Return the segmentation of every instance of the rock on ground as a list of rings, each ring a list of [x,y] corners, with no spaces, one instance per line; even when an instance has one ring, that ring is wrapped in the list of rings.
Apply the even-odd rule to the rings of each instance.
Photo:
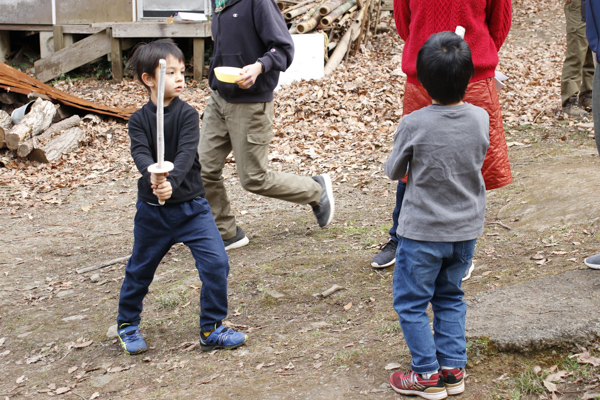
[[[486,337],[501,351],[514,351],[523,352],[546,349],[567,343],[586,345],[600,336],[600,314],[597,309],[600,302],[600,271],[587,269],[567,272],[556,276],[550,276],[477,295],[466,300],[468,305],[466,333],[467,338]]]

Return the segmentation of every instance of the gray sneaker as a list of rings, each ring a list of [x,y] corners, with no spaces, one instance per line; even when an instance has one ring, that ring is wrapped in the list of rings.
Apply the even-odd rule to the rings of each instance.
[[[374,268],[385,268],[391,266],[395,264],[395,258],[398,242],[390,240],[386,245],[382,247],[380,252],[373,258],[371,265]]]
[[[588,112],[586,112],[580,102],[578,101],[577,96],[571,96],[563,106],[563,113],[569,116],[577,118],[583,118],[588,116]]]
[[[249,239],[246,236],[243,230],[238,226],[236,226],[236,235],[232,238],[223,241],[224,247],[225,245],[225,250],[233,249],[245,246],[249,243]]]
[[[332,221],[334,214],[334,199],[332,189],[332,183],[328,174],[323,174],[311,178],[321,185],[322,192],[319,204],[313,207],[313,211],[317,219],[317,221],[320,227],[325,227]]]
[[[600,269],[600,254],[596,254],[585,259],[584,262],[589,268],[594,269]]]
[[[473,260],[471,263],[471,264],[465,273],[462,279],[463,282],[469,279],[470,279],[472,273],[475,267],[474,264]]]
[[[584,109],[589,112],[593,111],[592,110],[593,97],[592,96],[592,91],[589,91],[584,94],[579,96],[579,102]]]

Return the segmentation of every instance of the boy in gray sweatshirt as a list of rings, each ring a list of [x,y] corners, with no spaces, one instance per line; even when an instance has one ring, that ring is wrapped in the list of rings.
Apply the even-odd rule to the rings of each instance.
[[[390,179],[397,180],[408,174],[407,186],[400,213],[397,234],[399,238],[393,282],[394,307],[398,314],[401,327],[412,357],[411,372],[395,372],[390,378],[393,389],[402,394],[415,395],[428,399],[441,399],[464,391],[464,368],[467,361],[465,331],[466,306],[461,287],[462,278],[473,257],[476,238],[483,233],[486,200],[485,187],[481,169],[489,143],[489,117],[485,110],[461,101],[474,70],[469,45],[454,32],[442,32],[431,36],[419,51],[417,59],[417,77],[433,100],[432,105],[409,114],[402,119],[395,136],[393,150],[385,166],[385,171]],[[426,309],[430,301],[434,314],[432,334]]]

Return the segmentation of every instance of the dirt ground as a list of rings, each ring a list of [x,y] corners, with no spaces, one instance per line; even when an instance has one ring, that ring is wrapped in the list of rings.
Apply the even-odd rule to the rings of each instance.
[[[250,239],[248,247],[230,251],[229,308],[227,323],[249,334],[249,342],[238,350],[202,353],[197,346],[200,282],[188,249],[176,245],[162,262],[146,299],[141,328],[150,349],[140,356],[125,356],[114,338],[106,334],[115,323],[119,290],[123,278],[124,262],[79,275],[75,270],[131,254],[137,173],[130,163],[114,174],[99,164],[81,185],[49,188],[45,200],[22,205],[28,195],[40,183],[29,175],[34,165],[4,162],[3,185],[10,176],[27,183],[26,189],[0,185],[6,204],[0,215],[3,243],[0,254],[0,398],[17,399],[228,399],[402,399],[387,384],[392,368],[408,369],[410,360],[391,301],[392,268],[374,271],[369,264],[379,245],[386,242],[396,186],[383,175],[382,164],[390,149],[392,136],[386,133],[361,164],[351,166],[360,174],[335,173],[336,218],[330,227],[319,229],[309,208],[256,196],[241,190],[233,162],[226,165],[225,176],[233,207]],[[549,81],[548,90],[526,102],[523,114],[514,107],[507,90],[501,99],[507,110],[507,137],[515,183],[489,193],[485,232],[477,244],[474,275],[464,286],[467,297],[530,280],[586,267],[581,260],[600,249],[595,198],[599,161],[590,132],[556,115],[556,72],[551,76],[531,69]],[[579,399],[599,386],[597,367],[569,364],[569,356],[583,351],[576,343],[528,354],[500,352],[484,336],[470,338],[467,389],[460,399],[551,399],[532,370],[568,369],[570,375],[559,384],[556,399]],[[507,52],[522,54],[537,39],[535,50],[555,41],[563,30],[561,8],[542,2],[515,2],[516,13]],[[127,157],[126,132],[119,126],[101,139],[125,142],[116,157]],[[302,172],[303,163],[272,161],[275,168]],[[345,288],[326,298],[314,296],[336,284]],[[59,180],[69,174],[60,165],[47,168]],[[79,154],[96,163],[92,147]],[[550,65],[560,69],[560,54],[554,54]],[[556,196],[553,187],[570,184],[560,191],[569,195]],[[600,342],[587,347],[596,356]],[[22,202],[15,200],[14,193],[22,195]]]

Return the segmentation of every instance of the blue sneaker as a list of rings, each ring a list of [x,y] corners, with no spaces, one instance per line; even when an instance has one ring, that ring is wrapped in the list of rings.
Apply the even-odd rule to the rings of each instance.
[[[133,355],[141,353],[147,351],[147,346],[140,333],[138,326],[127,325],[123,324],[121,330],[120,328],[118,332],[119,338],[120,343],[126,354]]]
[[[225,326],[221,325],[206,338],[202,332],[200,339],[200,344],[202,351],[209,351],[222,348],[227,349],[234,349],[244,344],[248,337],[247,335],[231,328],[226,328]]]

